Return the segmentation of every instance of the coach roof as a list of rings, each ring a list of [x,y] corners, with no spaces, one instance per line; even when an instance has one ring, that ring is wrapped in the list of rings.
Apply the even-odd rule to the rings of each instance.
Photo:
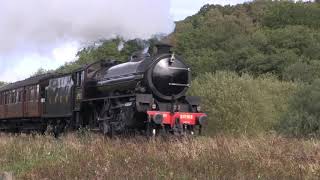
[[[31,77],[27,79],[13,83],[8,84],[4,86],[0,87],[0,91],[6,91],[8,90],[20,88],[25,86],[37,84],[41,81],[52,77],[55,75],[51,73],[47,73],[47,74],[38,75],[33,77]]]

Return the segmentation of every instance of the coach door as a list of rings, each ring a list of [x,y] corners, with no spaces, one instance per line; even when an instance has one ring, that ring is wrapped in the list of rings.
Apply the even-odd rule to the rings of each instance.
[[[25,108],[24,113],[25,111],[25,117],[37,117],[40,115],[39,108],[39,85],[31,85],[33,86],[29,86],[25,87],[25,102],[24,106]]]

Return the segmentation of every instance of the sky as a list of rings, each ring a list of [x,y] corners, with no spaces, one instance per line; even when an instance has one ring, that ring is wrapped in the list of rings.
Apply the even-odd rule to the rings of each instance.
[[[47,69],[54,69],[68,62],[74,61],[76,52],[83,46],[83,42],[92,41],[101,38],[111,38],[118,35],[125,37],[125,39],[136,38],[148,38],[151,34],[158,33],[170,33],[174,28],[174,21],[181,20],[198,12],[203,5],[208,4],[232,5],[249,1],[247,0],[140,0],[133,1],[142,3],[129,3],[125,0],[117,0],[118,4],[113,0],[109,0],[109,4],[103,4],[108,0],[91,0],[89,4],[93,4],[89,8],[85,2],[90,0],[69,0],[70,4],[65,4],[65,0],[58,0],[54,1],[64,3],[62,8],[57,4],[52,3],[48,4],[50,0],[25,0],[26,4],[17,7],[16,4],[21,4],[22,1],[16,0],[0,0],[0,81],[11,82],[24,79],[30,76],[40,68]],[[155,18],[158,23],[151,26],[140,26],[153,23]],[[135,11],[139,8],[146,11]],[[131,19],[140,19],[137,22]],[[71,25],[68,20],[73,23]]]

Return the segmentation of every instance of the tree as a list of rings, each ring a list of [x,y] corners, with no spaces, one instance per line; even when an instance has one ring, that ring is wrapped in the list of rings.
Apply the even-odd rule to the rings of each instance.
[[[0,87],[5,85],[8,84],[2,81],[0,81]]]
[[[247,72],[258,76],[263,74],[272,73],[276,75],[281,79],[307,80],[317,77],[317,73],[308,73],[308,77],[300,73],[301,79],[292,73],[296,77],[292,77],[288,73],[293,71],[288,69],[288,67],[293,68],[293,64],[300,62],[308,65],[311,62],[320,62],[320,6],[313,3],[305,3],[289,1],[278,1],[261,0],[243,4],[233,6],[205,5],[197,14],[177,23],[175,31],[170,37],[176,46],[175,50],[185,58],[187,62],[191,67],[194,76],[206,72],[215,72],[219,70],[223,70],[234,71],[240,74]]]
[[[56,71],[66,73],[72,71],[83,66],[84,65],[92,63],[101,60],[107,60],[111,59],[120,61],[124,62],[127,61],[134,52],[143,50],[149,45],[149,41],[138,39],[131,40],[126,42],[120,38],[117,38],[109,40],[98,41],[92,45],[86,47],[80,50],[77,54],[78,60],[70,63],[67,63],[59,68]]]

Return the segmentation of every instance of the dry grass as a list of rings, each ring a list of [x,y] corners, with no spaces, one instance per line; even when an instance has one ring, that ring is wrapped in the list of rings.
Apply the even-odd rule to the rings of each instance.
[[[86,135],[81,137],[72,134],[57,140],[49,136],[21,136],[17,137],[5,135],[0,137],[0,170],[13,172],[20,179],[137,179],[316,179],[320,178],[320,140],[306,140],[288,139],[272,136],[265,136],[252,138],[242,137],[230,137],[220,136],[212,138],[201,137],[193,139],[163,141],[159,139],[148,141],[144,139],[121,139],[109,140],[97,135]]]

